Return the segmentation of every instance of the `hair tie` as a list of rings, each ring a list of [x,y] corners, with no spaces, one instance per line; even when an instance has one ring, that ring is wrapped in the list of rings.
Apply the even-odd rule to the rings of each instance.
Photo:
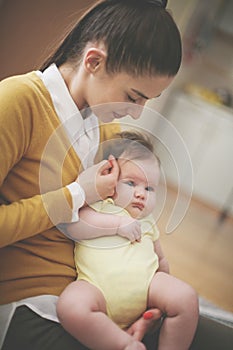
[[[167,0],[148,0],[148,2],[155,5],[159,7],[166,8],[167,4]]]
[[[152,4],[158,7],[164,8],[165,9],[167,5],[168,0],[141,0],[142,5],[143,3],[146,4],[144,3]],[[106,2],[113,3],[117,3],[120,1],[114,0],[105,0]],[[139,2],[140,4],[140,0],[139,1],[137,0],[132,0],[128,2],[130,3],[135,1],[137,5]],[[120,0],[124,3],[125,3],[125,0]]]

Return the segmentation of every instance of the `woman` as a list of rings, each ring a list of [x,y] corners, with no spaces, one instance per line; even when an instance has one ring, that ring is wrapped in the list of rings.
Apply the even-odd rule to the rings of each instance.
[[[16,348],[23,349],[86,349],[65,332],[56,319],[55,307],[57,299],[66,286],[76,278],[73,256],[74,243],[62,234],[62,224],[78,221],[78,211],[82,206],[113,194],[118,175],[118,168],[115,160],[93,164],[100,144],[109,138],[120,127],[111,121],[129,114],[135,119],[140,116],[141,109],[147,100],[160,95],[172,81],[179,69],[181,60],[181,44],[179,32],[171,16],[166,10],[166,1],[138,0],[107,0],[99,2],[80,19],[58,48],[38,71],[6,79],[1,82],[0,145],[0,213],[1,251],[0,255],[1,275],[0,299],[1,343],[3,350]],[[160,317],[160,310],[152,310],[152,319],[148,321],[141,319],[132,327],[139,331],[148,327],[153,320]],[[150,346],[155,347],[154,335],[149,338]]]

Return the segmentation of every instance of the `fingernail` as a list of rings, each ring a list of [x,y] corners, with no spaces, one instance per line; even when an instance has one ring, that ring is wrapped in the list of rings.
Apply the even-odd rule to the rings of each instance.
[[[143,318],[146,320],[150,320],[149,319],[153,318],[153,313],[149,311],[147,311],[143,314]]]

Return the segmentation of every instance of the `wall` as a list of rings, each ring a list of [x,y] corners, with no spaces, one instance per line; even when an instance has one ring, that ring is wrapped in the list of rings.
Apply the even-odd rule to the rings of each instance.
[[[233,150],[233,53],[232,39],[233,25],[233,12],[228,14],[231,18],[231,30],[220,28],[218,18],[221,9],[233,4],[227,0],[213,0],[212,2],[199,4],[201,0],[194,0],[187,4],[182,13],[180,5],[182,1],[177,1],[176,8],[177,23],[181,25],[184,53],[183,61],[179,74],[172,85],[159,103],[154,103],[151,107],[157,110],[169,120],[184,140],[189,152],[192,162],[194,181],[193,197],[220,211],[225,210],[233,216],[233,168],[228,160]],[[177,183],[176,169],[164,151],[160,154],[168,182],[173,185]],[[216,105],[215,91],[221,89],[231,100],[228,105]],[[194,18],[199,5],[204,6],[205,12],[198,14],[203,16],[202,22],[198,16]],[[169,132],[165,128],[159,131],[159,123],[153,127],[160,134]],[[204,22],[213,19],[213,25],[206,29]],[[198,25],[205,29],[198,38]],[[180,187],[185,191],[187,178],[185,178]],[[187,55],[187,47],[193,39],[194,45],[189,47],[190,56]],[[215,2],[215,15],[212,13]],[[189,85],[189,92],[185,93]],[[186,10],[188,5],[191,11]]]
[[[2,0],[0,3],[0,41],[1,55],[0,80],[10,75],[23,73],[29,71],[38,67],[52,47],[59,41],[63,33],[88,6],[95,2],[92,0],[42,0],[38,1],[28,0]]]
[[[50,49],[59,39],[66,28],[91,4],[95,2],[94,0],[42,0],[38,1],[26,0],[0,0],[0,40],[1,56],[0,79],[13,74],[22,73],[30,70],[38,66],[46,56]],[[171,11],[181,31],[184,29],[198,0],[168,0],[168,7]]]

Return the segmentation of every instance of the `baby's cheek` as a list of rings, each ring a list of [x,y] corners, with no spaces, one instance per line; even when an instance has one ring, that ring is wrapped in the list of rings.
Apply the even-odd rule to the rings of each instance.
[[[155,208],[156,204],[156,197],[155,195],[151,195],[147,200],[145,208],[146,209],[148,213],[146,214],[150,214]]]
[[[133,195],[132,191],[130,187],[129,188],[125,187],[124,190],[117,188],[116,188],[115,203],[115,204],[124,208],[128,206],[132,201],[133,197]]]

